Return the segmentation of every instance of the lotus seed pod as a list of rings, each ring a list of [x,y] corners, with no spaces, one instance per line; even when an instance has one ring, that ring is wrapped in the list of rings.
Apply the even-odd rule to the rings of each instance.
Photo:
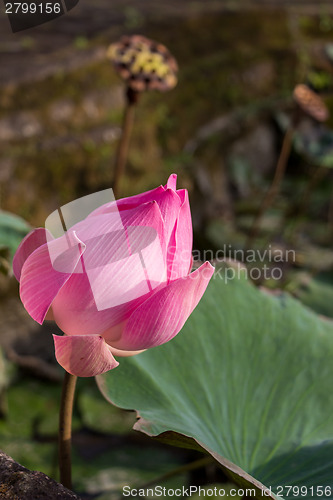
[[[134,35],[130,36],[124,36],[117,42],[110,45],[107,51],[107,56],[113,64],[117,72],[126,82],[131,89],[138,92],[155,89],[161,91],[166,91],[172,89],[177,83],[177,76],[178,66],[176,61],[167,48],[163,45],[140,35]]]

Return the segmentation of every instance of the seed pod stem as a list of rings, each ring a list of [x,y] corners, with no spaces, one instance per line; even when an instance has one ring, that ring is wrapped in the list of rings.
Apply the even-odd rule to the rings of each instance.
[[[134,119],[134,113],[136,102],[137,104],[139,93],[128,87],[126,90],[126,104],[124,112],[121,136],[117,151],[113,183],[113,190],[115,198],[118,198],[120,194],[120,183],[125,171],[126,161],[127,161],[129,145]]]

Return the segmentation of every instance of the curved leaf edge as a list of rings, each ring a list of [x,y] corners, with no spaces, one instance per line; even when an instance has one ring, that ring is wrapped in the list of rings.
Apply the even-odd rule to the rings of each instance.
[[[195,450],[209,455],[214,458],[229,479],[233,481],[237,486],[243,489],[250,489],[255,490],[255,496],[251,497],[257,500],[267,498],[274,500],[281,497],[276,497],[266,486],[235,464],[213,451],[191,436],[173,431],[167,431],[157,434],[149,430],[152,426],[151,422],[141,417],[139,412],[132,408],[117,405],[112,401],[104,387],[104,378],[98,374],[95,378],[98,388],[106,400],[116,407],[125,410],[131,410],[136,412],[137,420],[133,427],[133,430],[144,433],[151,438],[155,439],[163,443],[182,448]]]

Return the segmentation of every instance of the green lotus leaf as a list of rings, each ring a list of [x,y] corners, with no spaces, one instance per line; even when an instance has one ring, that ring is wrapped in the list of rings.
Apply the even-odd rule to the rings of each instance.
[[[329,276],[332,280],[324,279],[323,274],[313,278],[309,273],[303,272],[297,274],[288,286],[288,290],[304,304],[318,313],[333,319],[333,276],[326,272],[325,277]]]
[[[227,281],[219,272],[212,280],[201,302],[186,323],[181,333],[171,342],[130,358],[121,358],[119,367],[97,378],[98,385],[107,400],[122,408],[136,410],[140,416],[135,428],[152,436],[171,437],[175,445],[179,435],[187,447],[191,441],[215,457],[229,477],[242,488],[255,488],[256,498],[264,498],[265,487],[272,489],[266,498],[318,498],[333,498],[333,323],[322,319],[295,299],[286,294],[275,296],[262,292],[243,279]],[[320,495],[321,487],[326,494]]]

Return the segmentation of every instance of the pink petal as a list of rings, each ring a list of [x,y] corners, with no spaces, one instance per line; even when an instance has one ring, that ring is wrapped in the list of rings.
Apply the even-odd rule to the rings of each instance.
[[[55,347],[55,353],[58,363],[70,374],[82,377],[89,377],[98,375],[117,367],[119,363],[114,358],[110,349],[103,338],[97,335],[81,336],[61,336],[53,335]]]
[[[168,267],[168,280],[174,280],[187,275],[191,266],[192,254],[192,244],[193,238],[192,223],[190,207],[188,198],[188,194],[186,190],[180,190],[177,193],[183,201],[182,205],[180,209],[176,224],[172,233],[169,244],[167,257]]]
[[[84,258],[86,266],[93,266],[96,259],[100,264],[109,262],[111,257],[114,260],[120,260],[128,255],[129,245],[132,253],[140,247],[147,247],[147,241],[157,233],[161,247],[165,253],[166,247],[165,230],[165,226],[161,212],[157,203],[152,201],[120,213],[114,205],[112,211],[91,217],[88,217],[82,221],[74,225],[72,229],[77,235],[87,246]]]
[[[166,282],[166,246],[164,240],[164,223],[157,202],[150,202],[132,210],[125,211],[120,218],[118,213],[103,214],[95,217],[89,218],[74,226],[78,234],[85,244],[86,248],[82,261],[85,273],[75,271],[60,291],[52,304],[54,318],[59,327],[68,335],[87,335],[92,334],[107,335],[108,339],[118,338],[121,334],[114,327],[128,318],[137,307],[152,294],[154,289]]]
[[[128,321],[125,327],[124,332],[120,340],[112,343],[113,347],[123,350],[138,350],[145,349],[160,345],[172,339],[181,329],[187,319],[199,302],[213,274],[214,269],[209,262],[205,262],[202,266],[192,273],[184,278],[171,282],[165,287],[155,293],[133,312]]]
[[[128,318],[135,309],[162,283],[166,282],[166,270],[164,232],[164,223],[157,203],[149,203],[132,210],[124,212],[121,221],[118,214],[103,214],[93,218],[89,218],[74,226],[86,245],[83,261],[85,272],[80,274],[75,271],[58,294],[52,305],[55,320],[60,328],[69,335],[107,334],[108,341],[121,336],[114,327]]]
[[[181,206],[181,201],[177,193],[173,189],[168,188],[156,200],[159,206],[165,225],[165,234],[166,242],[169,243]]]
[[[34,320],[41,324],[46,316],[52,302],[60,290],[69,278],[80,260],[85,247],[73,232],[71,238],[76,244],[70,247],[67,244],[66,235],[41,246],[34,251],[27,259],[22,268],[20,280],[20,294],[23,305]],[[56,270],[58,266],[65,272]]]
[[[119,200],[108,203],[99,208],[90,214],[88,218],[103,214],[119,212],[122,218],[127,210],[132,210],[152,201],[156,201],[161,211],[163,219],[166,225],[166,239],[168,242],[175,224],[182,201],[176,192],[176,186],[177,176],[173,173],[169,178],[166,187],[161,186],[157,188],[147,192]],[[76,225],[72,228],[75,229]]]
[[[100,207],[92,212],[88,217],[104,214],[116,211],[120,211],[132,209],[149,202],[155,201],[157,197],[161,195],[165,190],[163,186],[160,186],[154,189],[134,196],[121,199],[105,204]]]
[[[130,357],[141,353],[145,351],[145,348],[144,350],[132,351],[126,351],[114,348],[111,346],[109,346],[111,351],[114,356],[121,357]]]
[[[168,179],[167,184],[165,187],[165,189],[169,188],[174,190],[175,191],[176,191],[177,175],[175,174],[171,174]]]
[[[131,211],[133,213],[150,203],[157,202],[165,224],[165,236],[166,242],[168,242],[175,224],[182,202],[176,192],[173,189],[161,187],[134,197],[126,198],[105,205],[96,210],[86,219],[81,224],[91,219],[91,223],[94,224],[94,220],[92,216],[96,217],[97,215],[108,214],[119,215],[123,221],[124,225],[127,217],[127,211]],[[80,238],[85,239],[84,235],[80,233],[78,225],[76,225],[71,228],[76,230]],[[147,225],[146,222],[140,225]]]
[[[126,211],[140,208],[144,204],[154,201],[158,203],[165,225],[166,242],[169,242],[181,206],[183,201],[176,191],[176,184],[177,176],[173,174],[169,177],[166,187],[161,186],[157,188],[135,196],[122,199],[105,204],[94,211],[88,216],[86,220],[104,214],[114,214],[118,212],[122,219],[125,215]],[[84,236],[79,233],[77,226],[72,226],[78,233],[80,237],[84,240]]]
[[[188,193],[187,189],[180,189],[176,191],[181,200],[181,202],[183,205],[186,201],[189,205],[188,194]]]
[[[38,248],[46,243],[46,242],[51,240],[52,238],[51,234],[47,232],[44,228],[37,228],[31,232],[23,239],[18,248],[14,256],[13,263],[13,271],[15,276],[18,281],[20,281],[21,271],[24,264],[28,257]]]
[[[165,190],[163,186],[158,187],[149,191],[130,197],[121,199],[116,201],[119,211],[127,210],[132,208],[137,207],[143,204],[158,200],[160,196],[162,196]]]
[[[73,274],[61,289],[52,303],[52,308],[54,319],[57,324],[64,333],[68,335],[89,335],[94,334],[103,335],[104,338],[109,341],[120,338],[123,328],[123,324],[136,308],[140,305],[150,296],[151,292],[132,301],[102,310],[98,310],[96,304],[91,286],[89,282],[87,274]],[[105,284],[101,283],[101,289]]]

